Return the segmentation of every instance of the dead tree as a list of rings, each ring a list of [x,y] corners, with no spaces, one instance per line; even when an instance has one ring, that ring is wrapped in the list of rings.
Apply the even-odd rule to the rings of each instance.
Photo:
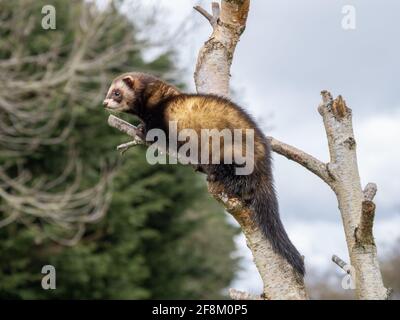
[[[324,163],[303,151],[270,137],[269,138],[273,151],[298,163],[319,177],[332,188],[337,197],[343,223],[352,268],[350,272],[355,282],[358,299],[387,299],[389,294],[382,281],[372,230],[375,207],[373,200],[376,190],[376,185],[370,184],[362,191],[358,170],[356,154],[356,142],[353,133],[351,111],[340,96],[334,100],[328,91],[322,91],[322,102],[318,109],[322,117],[327,135],[331,159],[329,163]],[[213,32],[200,50],[194,76],[196,86],[198,93],[211,93],[229,97],[230,69],[235,49],[241,35],[245,29],[250,0],[222,0],[220,5],[214,1],[211,14],[199,6],[195,7],[211,24]],[[238,199],[228,197],[221,186],[208,183],[209,193],[224,205],[226,209],[240,224],[263,282],[263,295],[256,296],[230,289],[232,299],[304,299],[308,299],[303,278],[299,276],[287,262],[273,251],[272,246],[253,223],[250,209]],[[114,116],[109,116],[109,124],[133,137],[133,141],[117,147],[123,151],[134,145],[146,143],[136,135],[136,128],[128,123]]]

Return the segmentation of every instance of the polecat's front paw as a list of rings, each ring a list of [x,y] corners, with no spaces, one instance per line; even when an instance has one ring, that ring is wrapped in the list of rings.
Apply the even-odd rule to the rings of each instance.
[[[137,128],[137,134],[138,134],[140,138],[144,139],[146,134],[146,128],[145,123],[141,122],[136,128]]]

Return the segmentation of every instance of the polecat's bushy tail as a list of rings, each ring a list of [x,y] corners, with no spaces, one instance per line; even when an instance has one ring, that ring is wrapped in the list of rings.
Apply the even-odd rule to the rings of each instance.
[[[296,271],[302,275],[305,274],[304,262],[302,257],[290,240],[286,232],[280,219],[279,212],[278,203],[272,182],[269,186],[263,186],[256,191],[253,200],[253,208],[254,214],[253,216],[255,220],[262,232],[270,242],[274,251],[283,256],[293,267]]]

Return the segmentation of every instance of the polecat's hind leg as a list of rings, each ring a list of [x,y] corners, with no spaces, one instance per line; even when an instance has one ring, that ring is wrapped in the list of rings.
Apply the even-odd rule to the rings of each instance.
[[[233,174],[233,170],[232,165],[218,164],[205,165],[205,169],[207,174],[207,182],[218,182],[222,184],[226,190],[227,193],[232,196],[238,196],[237,192],[234,189],[236,177]]]
[[[251,176],[241,175],[235,175],[235,165],[216,164],[202,165],[201,164],[196,166],[196,171],[202,172],[206,174],[207,176],[206,180],[210,183],[218,183],[224,186],[224,190],[229,196],[238,197],[242,199],[245,203],[251,203],[253,199],[255,190],[254,186],[254,182]]]
[[[205,164],[197,164],[193,166],[196,172],[198,172],[206,174],[207,176],[206,180],[209,182],[214,182],[218,180],[217,171],[218,173],[218,171],[215,165]]]
[[[216,182],[218,179],[214,169],[211,168],[210,165],[195,164],[191,166],[194,168],[195,172],[206,174],[207,177],[206,178],[207,182]]]
[[[228,195],[239,198],[247,204],[251,204],[254,198],[254,195],[256,191],[256,181],[254,175],[236,175],[236,166],[233,164],[229,165],[219,165],[216,169],[215,175],[216,177],[216,181],[220,182],[224,185],[225,191]]]

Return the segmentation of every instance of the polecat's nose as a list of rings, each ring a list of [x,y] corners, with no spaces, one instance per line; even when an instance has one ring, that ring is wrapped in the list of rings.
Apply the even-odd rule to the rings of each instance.
[[[108,101],[106,100],[103,101],[103,106],[106,107],[108,106]]]

